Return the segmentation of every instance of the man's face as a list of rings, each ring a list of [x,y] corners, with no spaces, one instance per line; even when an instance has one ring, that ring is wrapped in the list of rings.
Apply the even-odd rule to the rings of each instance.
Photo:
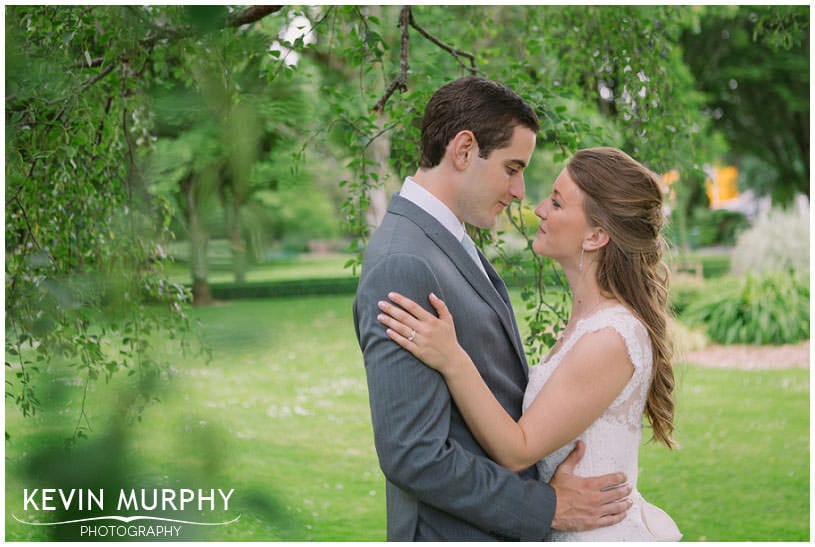
[[[514,200],[521,200],[525,194],[524,171],[528,165],[535,147],[536,137],[534,132],[524,126],[516,126],[511,141],[507,147],[493,150],[487,159],[478,157],[477,150],[471,163],[468,167],[464,182],[457,197],[457,209],[462,221],[480,228],[491,228],[495,223],[498,215]]]

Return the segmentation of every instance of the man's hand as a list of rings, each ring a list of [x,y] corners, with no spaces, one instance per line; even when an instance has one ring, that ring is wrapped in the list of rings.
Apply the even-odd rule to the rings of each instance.
[[[615,524],[623,520],[632,502],[626,498],[631,492],[631,487],[625,484],[626,476],[622,473],[614,473],[597,477],[584,478],[574,475],[574,469],[585,453],[585,444],[579,440],[573,452],[560,464],[550,482],[551,486],[555,489],[557,498],[555,514],[552,523],[552,528],[563,531],[583,531]]]

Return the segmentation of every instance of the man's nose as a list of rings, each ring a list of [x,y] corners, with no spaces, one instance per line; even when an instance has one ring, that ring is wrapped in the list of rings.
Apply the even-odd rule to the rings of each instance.
[[[525,183],[523,175],[521,174],[516,182],[513,182],[510,187],[510,192],[513,198],[519,201],[523,200],[525,193]]]

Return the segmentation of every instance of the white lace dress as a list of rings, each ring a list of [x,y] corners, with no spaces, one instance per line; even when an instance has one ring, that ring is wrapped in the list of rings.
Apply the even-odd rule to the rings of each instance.
[[[682,537],[674,521],[662,510],[644,500],[637,489],[638,465],[638,451],[642,436],[642,418],[652,371],[652,348],[647,330],[629,310],[620,304],[601,310],[578,322],[575,331],[561,342],[561,348],[556,348],[537,366],[531,368],[523,406],[526,410],[563,358],[583,335],[610,327],[619,333],[624,341],[635,370],[629,382],[604,413],[576,439],[547,456],[538,464],[542,480],[550,480],[556,468],[572,450],[577,439],[584,440],[586,447],[585,455],[574,470],[578,476],[596,476],[614,472],[624,472],[632,489],[630,497],[633,503],[624,520],[616,525],[584,532],[567,532],[553,531],[549,539],[553,541],[677,541]]]

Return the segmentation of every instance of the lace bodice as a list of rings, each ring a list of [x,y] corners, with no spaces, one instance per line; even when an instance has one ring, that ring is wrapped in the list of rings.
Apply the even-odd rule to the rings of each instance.
[[[637,489],[638,467],[638,451],[642,436],[642,418],[652,373],[653,355],[649,335],[642,323],[623,305],[601,309],[578,323],[573,333],[562,341],[539,365],[531,368],[523,405],[525,411],[563,359],[580,339],[587,334],[611,327],[622,337],[634,368],[632,376],[627,384],[603,414],[576,439],[545,457],[538,465],[542,479],[549,481],[557,467],[574,448],[576,440],[584,440],[587,452],[574,470],[578,476],[596,476],[614,472],[625,472],[632,489],[631,498],[634,504],[623,522],[610,527],[579,533],[553,532],[551,540],[595,541],[633,540],[652,541],[659,539],[678,540],[681,535],[666,513],[643,500]]]

